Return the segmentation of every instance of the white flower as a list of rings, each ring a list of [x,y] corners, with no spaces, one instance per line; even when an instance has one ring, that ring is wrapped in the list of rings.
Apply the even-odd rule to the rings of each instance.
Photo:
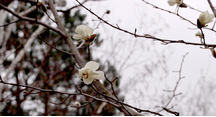
[[[209,14],[209,12],[207,11],[202,13],[201,13],[198,20],[199,20],[199,22],[202,27],[206,26],[206,24],[212,22],[214,17],[214,15],[213,14]],[[199,25],[199,24],[198,23],[198,25]]]
[[[91,28],[85,25],[80,25],[76,27],[75,32],[78,34],[73,35],[73,38],[78,40],[81,39],[87,40],[91,38],[92,35],[94,30]]]
[[[203,37],[201,32],[199,31],[194,35],[199,37],[202,38]]]
[[[176,4],[181,5],[183,2],[183,0],[169,0],[167,1],[170,6],[174,6]]]
[[[101,71],[95,71],[99,68],[99,64],[93,61],[89,61],[83,68],[79,70],[79,78],[84,80],[82,81],[86,84],[90,84],[92,83],[94,79],[99,79],[97,80],[104,79],[104,73]]]
[[[78,101],[74,102],[74,106],[81,106],[80,102],[76,102]]]

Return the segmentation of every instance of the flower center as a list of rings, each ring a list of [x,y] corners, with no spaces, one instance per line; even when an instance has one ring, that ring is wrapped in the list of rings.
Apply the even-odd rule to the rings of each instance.
[[[82,75],[84,79],[88,79],[89,75],[90,74],[86,71],[85,70],[82,74]]]

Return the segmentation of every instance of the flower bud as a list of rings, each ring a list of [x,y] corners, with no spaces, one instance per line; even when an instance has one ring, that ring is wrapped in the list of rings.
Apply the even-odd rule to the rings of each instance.
[[[196,36],[202,38],[203,38],[202,32],[201,34],[199,30],[195,35]]]
[[[206,12],[202,12],[197,20],[197,26],[200,30],[203,26],[204,28],[208,22],[209,23],[213,21],[214,15],[209,13],[207,10]]]
[[[109,14],[110,12],[110,10],[108,10],[107,9],[106,14]]]
[[[214,58],[216,58],[216,53],[214,49],[215,48],[210,48],[211,51]]]
[[[74,102],[74,106],[81,106],[80,102],[76,102],[78,101]]]

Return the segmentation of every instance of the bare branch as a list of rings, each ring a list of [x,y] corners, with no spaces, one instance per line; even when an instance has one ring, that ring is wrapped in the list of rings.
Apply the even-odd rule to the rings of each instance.
[[[62,102],[58,103],[56,103],[49,101],[51,103],[57,105],[63,104],[71,95],[68,95]]]
[[[203,45],[205,44],[199,43],[188,42],[181,40],[170,40],[166,39],[158,38],[154,36],[152,36],[148,34],[143,35],[139,35],[134,32],[130,32],[119,27],[120,26],[115,26],[106,21],[102,18],[100,17],[96,14],[83,5],[77,0],[76,0],[80,5],[81,6],[95,16],[100,20],[104,22],[106,24],[112,27],[113,28],[126,33],[132,35],[136,37],[140,37],[154,40],[162,42],[162,44],[167,45],[167,44],[176,43],[184,44],[189,45],[205,46],[206,47],[216,47],[216,45],[214,44],[209,44]],[[204,28],[207,29],[208,29],[212,31],[216,32],[215,30],[208,28]],[[188,20],[188,21],[194,25],[195,27],[196,25],[196,24]],[[184,19],[187,21],[187,19],[186,19],[182,17]],[[176,13],[171,13],[174,14]],[[146,2],[145,0],[144,2]],[[178,14],[177,16],[179,16]]]
[[[179,112],[171,111],[170,109],[164,108],[163,109],[169,113],[176,115],[174,116],[179,116]]]
[[[119,100],[119,99],[116,94],[112,83],[116,80],[116,78],[112,81],[110,81],[105,75],[106,80],[110,83],[112,91],[115,97]]]
[[[175,13],[171,11],[161,8],[150,3],[144,0],[141,0],[147,4],[151,5],[152,6],[157,9],[170,13],[176,15],[182,19],[189,22],[190,23],[195,26],[196,26],[196,24],[185,18],[177,13]]]
[[[179,72],[179,78],[176,84],[176,85],[173,90],[171,91],[173,93],[171,99],[169,100],[168,103],[163,107],[166,108],[176,96],[178,96],[179,94],[176,94],[176,90],[177,90],[177,88],[179,85],[181,79],[185,78],[181,76],[181,72],[182,72],[182,66],[183,66],[183,63],[185,58],[187,54],[188,55],[188,53],[187,53],[183,56],[183,58],[182,58],[182,62],[181,62],[180,68],[178,72]],[[181,93],[180,94],[181,94]]]
[[[54,46],[50,44],[44,39],[40,36],[39,36],[42,41],[46,43],[46,44],[59,51],[63,53],[67,54],[71,56],[74,56],[74,54],[66,52],[66,51],[61,50]]]
[[[6,24],[0,26],[0,27],[4,27],[17,22],[21,20],[15,20],[17,21],[12,21]]]

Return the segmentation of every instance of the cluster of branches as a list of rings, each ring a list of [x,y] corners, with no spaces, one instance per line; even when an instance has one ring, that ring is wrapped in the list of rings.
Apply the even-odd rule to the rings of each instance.
[[[80,95],[85,97],[91,99],[91,100],[79,106],[71,106],[79,109],[91,104],[96,101],[105,103],[113,106],[126,115],[141,115],[144,113],[148,113],[161,116],[160,112],[156,112],[149,110],[141,109],[130,105],[125,103],[120,99],[118,97],[115,90],[113,84],[117,81],[117,76],[110,81],[107,77],[106,80],[111,88],[111,91],[105,88],[103,84],[97,80],[92,83],[90,86],[94,91],[96,93],[93,95],[87,93],[82,90],[79,85],[75,85],[76,90],[75,93],[70,93],[61,91],[53,90],[52,86],[43,88],[22,84],[20,82],[18,77],[16,83],[9,83],[8,80],[9,74],[15,69],[18,62],[21,61],[26,51],[30,47],[34,40],[45,28],[54,32],[58,34],[59,38],[61,38],[65,40],[69,48],[69,52],[59,49],[54,44],[51,44],[41,37],[40,38],[43,42],[47,44],[50,48],[47,53],[52,49],[56,49],[56,50],[69,56],[73,58],[74,62],[74,66],[79,69],[85,66],[86,62],[81,53],[73,41],[70,35],[66,30],[64,25],[63,25],[59,16],[57,12],[64,12],[62,13],[68,12],[78,7],[85,9],[100,20],[100,22],[108,25],[115,29],[126,33],[132,35],[136,38],[144,38],[162,42],[162,44],[167,44],[178,43],[182,44],[191,45],[203,46],[206,48],[212,47],[215,48],[216,46],[215,44],[198,43],[188,42],[181,40],[176,40],[164,39],[147,34],[143,35],[136,34],[137,30],[136,28],[134,32],[131,32],[119,27],[118,25],[113,25],[95,13],[88,8],[83,5],[89,0],[86,0],[82,3],[78,0],[75,1],[79,4],[66,10],[56,10],[55,6],[52,0],[49,0],[47,7],[43,4],[38,4],[38,0],[36,1],[26,0],[22,2],[27,2],[31,3],[34,7],[32,7],[24,12],[18,13],[12,10],[5,4],[0,4],[0,8],[8,12],[17,18],[2,26],[1,27],[9,26],[15,23],[23,21],[26,21],[32,24],[38,24],[39,26],[24,45],[22,49],[20,50],[15,58],[8,68],[5,74],[7,74],[2,78],[0,75],[0,83],[17,87],[21,91],[25,91],[26,95],[46,93],[59,94],[64,95],[62,94],[68,95],[62,101],[58,103],[54,103],[50,101],[49,102],[56,105],[60,105],[64,103],[72,96],[76,96]],[[179,79],[176,84],[174,90],[168,92],[173,92],[173,96],[170,99],[167,104],[162,107],[161,108],[167,112],[175,115],[179,115],[179,113],[171,110],[168,106],[173,99],[180,94],[175,93],[180,81],[183,77],[181,76],[181,72],[183,61],[186,54],[183,58],[179,72]],[[54,27],[47,23],[45,23],[37,17],[39,7],[47,14],[48,19],[52,20],[52,23],[55,23],[59,28]],[[198,25],[185,18],[177,13],[158,7],[144,0],[141,0],[157,9],[170,13],[190,23],[195,26]],[[36,18],[32,18],[24,16],[31,12],[36,12]],[[215,10],[210,1],[208,0],[210,6],[215,16],[216,16]],[[210,28],[203,28],[215,32],[214,27]],[[89,50],[88,57],[90,61],[91,56]],[[188,5],[187,6],[194,10],[199,11]],[[55,20],[49,17],[53,15]],[[4,88],[2,84],[0,88]],[[91,45],[87,45],[88,48]],[[204,38],[204,34],[202,32],[203,36]],[[48,12],[51,11],[51,13]]]

